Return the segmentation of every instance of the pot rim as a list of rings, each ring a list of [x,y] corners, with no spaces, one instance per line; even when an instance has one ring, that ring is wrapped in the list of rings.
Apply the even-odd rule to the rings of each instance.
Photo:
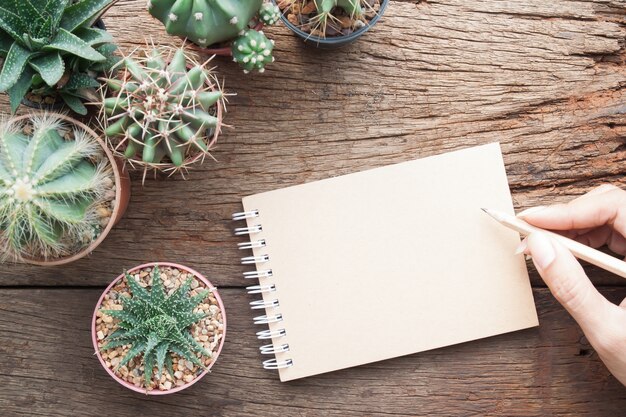
[[[21,259],[25,263],[43,266],[56,266],[66,264],[82,258],[94,251],[104,240],[125,211],[127,202],[123,202],[123,191],[127,191],[122,189],[123,185],[126,181],[127,173],[124,177],[115,157],[95,131],[80,121],[60,112],[45,112],[49,115],[54,115],[70,125],[73,125],[87,132],[100,146],[104,151],[111,165],[114,174],[115,182],[115,206],[112,211],[111,216],[107,224],[98,237],[87,246],[75,254],[49,260],[24,257]],[[24,120],[29,120],[36,112],[32,112],[12,119],[10,123],[23,123]],[[130,190],[130,183],[128,182],[128,193]]]
[[[305,32],[290,22],[288,20],[282,12],[281,14],[281,20],[285,26],[306,42],[304,43],[313,43],[314,45],[333,46],[339,46],[351,43],[363,35],[373,27],[383,15],[388,5],[389,0],[381,0],[379,11],[369,23],[369,24],[355,31],[349,35],[345,35],[323,38],[317,36],[313,36],[309,33]],[[272,2],[277,5],[276,0],[272,0]]]
[[[214,358],[209,366],[200,374],[190,382],[180,386],[164,391],[157,389],[149,391],[136,386],[122,379],[118,376],[108,367],[103,359],[99,349],[96,331],[96,327],[97,313],[102,303],[105,296],[113,287],[119,281],[124,278],[125,274],[124,272],[114,279],[102,293],[97,303],[93,313],[91,324],[91,329],[92,343],[97,357],[101,365],[113,379],[130,390],[143,394],[150,395],[164,395],[176,393],[191,386],[204,377],[210,370],[216,362],[222,350],[226,336],[227,322],[223,301],[216,287],[205,277],[195,270],[186,266],[180,264],[169,262],[150,262],[139,265],[127,270],[128,274],[148,267],[159,266],[167,266],[182,270],[192,274],[201,281],[209,288],[216,288],[213,292],[220,308],[222,314],[223,328],[222,337],[217,351]]]

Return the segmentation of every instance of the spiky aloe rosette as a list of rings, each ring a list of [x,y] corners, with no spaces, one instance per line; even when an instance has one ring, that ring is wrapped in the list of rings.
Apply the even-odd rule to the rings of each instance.
[[[137,358],[144,365],[143,384],[146,389],[151,388],[156,369],[156,376],[160,380],[165,369],[168,373],[174,379],[173,359],[183,359],[195,365],[200,369],[205,369],[205,359],[212,359],[213,353],[205,348],[192,334],[191,329],[209,314],[197,307],[209,297],[211,289],[194,289],[194,295],[190,295],[192,288],[192,279],[186,279],[176,288],[166,289],[163,282],[166,278],[161,272],[159,266],[155,264],[150,274],[150,289],[141,285],[139,279],[126,272],[124,280],[127,288],[118,298],[122,309],[101,309],[100,312],[117,320],[116,329],[104,338],[100,351],[103,352],[122,347],[127,347],[126,352],[114,368],[118,371]]]
[[[238,47],[247,42],[244,38],[252,37],[259,43],[271,44],[262,31],[258,31],[262,26],[276,23],[280,16],[280,11],[274,4],[260,0],[148,0],[148,9],[151,15],[163,23],[169,34],[181,36],[204,48],[224,42],[232,41],[232,55],[242,51]],[[252,69],[264,69],[265,64],[273,61],[271,55],[262,55],[264,59],[256,60],[255,65],[246,65],[252,61],[234,60],[243,66],[247,73]],[[262,51],[268,50],[271,54],[272,48],[266,48]]]
[[[121,68],[116,77],[104,80],[102,115],[105,133],[114,151],[128,159],[132,165],[136,164],[173,173],[208,155],[220,132],[222,121],[224,95],[211,69],[207,68],[208,61],[202,64],[198,63],[181,48],[167,56],[155,47],[144,57],[130,56],[121,61]]]
[[[85,247],[99,236],[102,228],[96,211],[105,201],[104,195],[111,186],[113,177],[110,164],[98,142],[84,129],[77,127],[71,128],[59,115],[46,114],[0,121],[0,238],[1,260],[41,259],[53,259],[73,254]]]
[[[0,74],[0,92],[8,92],[12,111],[16,110],[24,96],[30,91],[38,94],[57,95],[73,110],[81,114],[86,114],[86,108],[81,101],[92,99],[98,84],[95,79],[95,74],[108,69],[115,59],[113,54],[115,49],[111,35],[104,30],[92,27],[94,23],[116,0],[3,0],[0,4],[0,55],[4,60]]]

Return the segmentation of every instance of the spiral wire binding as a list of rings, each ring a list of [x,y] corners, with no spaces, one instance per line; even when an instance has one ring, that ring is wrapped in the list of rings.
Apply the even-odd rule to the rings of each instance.
[[[280,360],[274,358],[263,361],[263,368],[273,370],[287,368],[293,365],[293,359]],[[260,347],[261,354],[273,354],[289,352],[289,343],[267,344]],[[252,310],[263,309],[267,310],[279,308],[279,299],[273,299],[266,301],[262,299],[249,302]],[[267,329],[256,333],[258,340],[278,339],[286,336],[286,330],[282,328],[273,330]],[[265,325],[282,321],[284,316],[280,313],[263,315],[254,317],[254,324]],[[276,285],[272,284],[259,284],[246,287],[248,294],[264,294],[276,291]],[[246,227],[239,227],[234,229],[234,236],[254,235],[263,231],[261,223]],[[258,269],[242,273],[245,279],[256,279],[273,277],[272,269]],[[239,243],[237,248],[244,250],[267,247],[266,239],[251,240],[251,241]],[[241,264],[246,265],[255,264],[261,264],[269,261],[269,255],[264,254],[259,256],[247,256],[241,258]],[[234,213],[232,217],[233,221],[238,221],[260,217],[259,209]]]

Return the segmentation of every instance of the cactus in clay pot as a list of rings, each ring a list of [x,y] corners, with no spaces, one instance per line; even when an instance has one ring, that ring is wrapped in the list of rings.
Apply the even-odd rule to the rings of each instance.
[[[276,5],[258,0],[148,0],[148,9],[150,14],[162,22],[169,34],[181,36],[202,47],[207,47],[223,42],[232,41],[232,50],[233,56],[242,51],[236,48],[248,44],[249,39],[261,39],[267,46],[271,43],[263,33],[254,29],[255,23],[272,24],[280,18],[280,11]],[[239,59],[235,60],[244,67],[247,73],[251,68],[263,70],[265,64],[274,60],[270,55],[252,65]],[[273,49],[269,48],[270,54]]]
[[[113,37],[104,30],[91,26],[116,0],[83,0],[79,1],[63,0],[50,1],[36,0],[3,0],[0,6],[0,55],[4,60],[0,74],[0,92],[8,92],[12,111],[16,110],[24,96],[30,91],[46,94],[58,94],[71,109],[81,114],[87,113],[80,99],[90,99],[89,91],[94,95],[95,72],[105,70],[107,65],[112,63],[115,47],[111,44]]]
[[[32,115],[27,123],[4,120],[0,123],[0,236],[0,260],[43,259],[55,258],[74,253],[78,249],[86,246],[100,234],[101,227],[96,214],[106,192],[112,185],[111,167],[100,146],[87,132],[79,128],[69,129],[57,114]]]
[[[121,68],[113,78],[104,79],[105,85],[102,90],[102,117],[105,134],[114,151],[128,159],[132,165],[137,164],[152,168],[175,172],[208,154],[220,131],[224,95],[212,71],[206,67],[208,61],[202,65],[186,55],[184,49],[180,48],[167,56],[155,48],[144,57],[128,57],[120,62]]]

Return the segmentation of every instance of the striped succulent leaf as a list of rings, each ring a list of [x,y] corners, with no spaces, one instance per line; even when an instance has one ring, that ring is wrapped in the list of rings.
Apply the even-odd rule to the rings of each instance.
[[[0,92],[9,92],[12,110],[14,112],[25,94],[32,88],[41,88],[44,84],[50,87],[58,88],[58,84],[72,67],[68,62],[74,60],[82,60],[92,63],[101,63],[108,62],[108,57],[97,48],[112,41],[112,37],[103,31],[89,27],[117,0],[3,0],[0,4],[0,57],[5,58],[0,75]]]

